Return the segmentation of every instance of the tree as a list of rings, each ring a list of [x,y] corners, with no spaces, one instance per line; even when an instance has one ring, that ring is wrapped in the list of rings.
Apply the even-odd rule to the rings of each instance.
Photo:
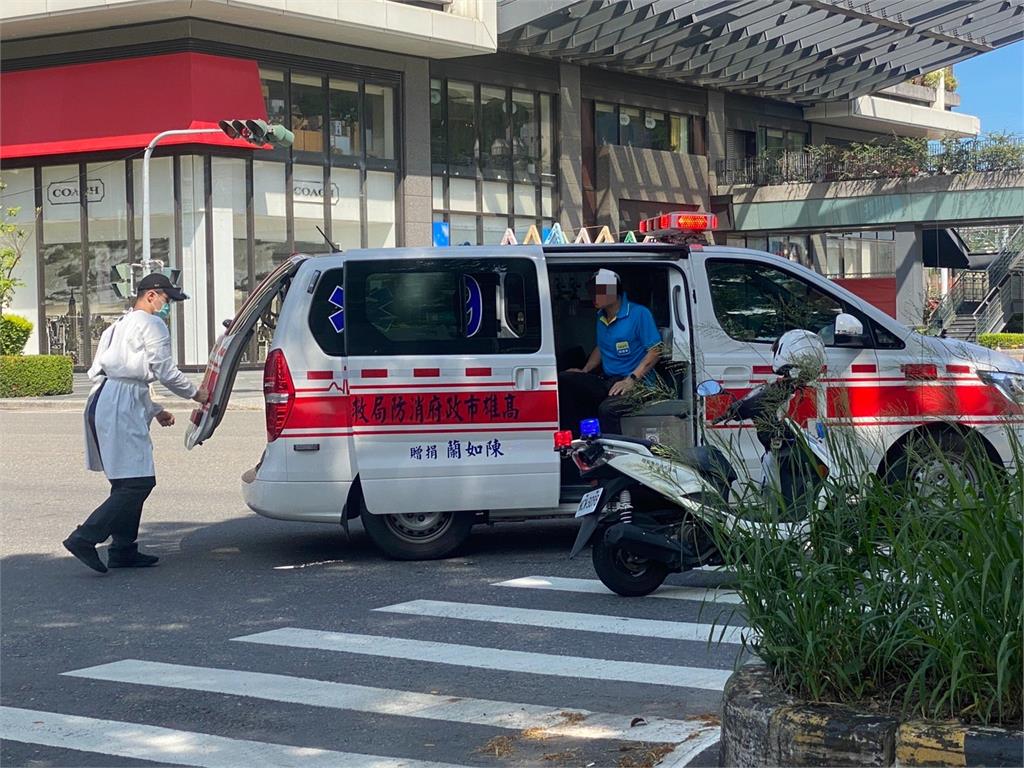
[[[15,221],[20,211],[20,207],[7,207],[2,209],[2,220],[0,220],[0,316],[10,304],[16,289],[25,283],[14,276],[14,272],[21,260],[28,239],[31,233]],[[0,194],[7,185],[0,181]],[[37,209],[36,216],[40,215]]]

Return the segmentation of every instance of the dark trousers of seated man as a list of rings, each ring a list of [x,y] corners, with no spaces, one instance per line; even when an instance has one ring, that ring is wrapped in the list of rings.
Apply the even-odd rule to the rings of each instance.
[[[598,417],[602,432],[606,434],[621,434],[621,417],[630,411],[632,404],[629,398],[624,396],[608,396],[612,385],[627,377],[583,372],[562,372],[558,375],[559,411],[561,428],[578,432],[580,420]]]
[[[155,486],[157,479],[153,476],[110,479],[111,491],[107,500],[94,510],[85,522],[72,535],[93,544],[99,544],[112,537],[110,553],[114,558],[129,559],[135,556],[138,550],[137,539],[143,505]]]

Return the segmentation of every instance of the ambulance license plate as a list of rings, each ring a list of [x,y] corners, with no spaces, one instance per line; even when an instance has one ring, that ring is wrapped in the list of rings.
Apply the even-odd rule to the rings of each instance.
[[[601,487],[584,495],[579,503],[575,516],[577,518],[586,516],[595,512],[598,506],[603,490]]]

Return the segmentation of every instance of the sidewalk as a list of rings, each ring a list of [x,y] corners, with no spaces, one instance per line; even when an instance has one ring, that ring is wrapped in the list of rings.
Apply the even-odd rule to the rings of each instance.
[[[31,411],[35,410],[62,411],[83,411],[92,384],[84,373],[74,373],[73,378],[73,388],[71,394],[42,397],[0,398],[0,411]],[[263,372],[258,370],[238,371],[228,406],[228,410],[263,410],[264,406],[262,384]],[[153,384],[153,399],[170,411],[178,413],[191,411],[197,405],[172,394],[161,385]],[[185,374],[198,385],[202,379],[202,373]]]

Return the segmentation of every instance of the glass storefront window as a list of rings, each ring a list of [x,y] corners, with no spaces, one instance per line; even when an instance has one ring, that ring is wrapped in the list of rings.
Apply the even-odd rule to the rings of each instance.
[[[596,140],[598,144],[619,145],[619,126],[617,109],[613,104],[595,103]]]
[[[649,110],[645,112],[644,120],[644,124],[647,140],[645,145],[653,150],[672,150],[669,124],[665,113]]]
[[[458,246],[467,243],[471,245],[478,244],[477,231],[477,217],[473,215],[466,215],[452,214],[450,217],[450,243],[454,246]]]
[[[291,129],[294,134],[293,152],[324,153],[324,141],[323,137],[326,108],[323,82],[320,76],[293,74],[291,78]]]
[[[495,182],[485,181],[482,186],[483,198],[482,210],[484,213],[507,214],[509,210],[509,202],[508,185],[503,182]]]
[[[330,78],[329,83],[329,106],[330,112],[329,123],[330,150],[332,158],[340,158],[357,157],[361,155],[358,94],[358,83]]]
[[[474,88],[471,84],[448,81],[449,160],[451,174],[457,176],[475,176],[477,151]]]
[[[690,152],[690,118],[685,116],[672,115],[670,121],[670,144],[669,149],[675,153],[685,154]]]
[[[332,197],[330,206],[331,214],[331,240],[343,250],[361,247],[360,184],[360,175],[358,170],[353,169],[331,168],[331,177]]]
[[[449,183],[449,197],[451,210],[470,211],[474,211],[478,210],[476,191],[476,182],[473,180],[452,178]]]
[[[367,157],[391,161],[395,157],[394,140],[394,129],[395,125],[393,88],[368,84],[365,87],[365,140]]]
[[[395,175],[388,172],[369,171],[366,178],[367,202],[367,247],[395,247]]]
[[[786,151],[793,152],[799,152],[803,150],[805,142],[805,134],[794,132],[786,132],[785,145]]]
[[[128,306],[128,300],[116,296],[110,279],[111,269],[115,266],[129,261],[127,234],[127,210],[125,166],[122,162],[88,164],[86,171],[86,194],[88,223],[87,278],[89,315],[87,324],[90,343],[90,360],[95,352],[102,332],[122,315]]]
[[[267,110],[268,120],[273,123],[288,124],[288,115],[286,101],[285,82],[284,73],[280,71],[261,68],[260,72],[261,86]]]
[[[79,170],[77,165],[46,167],[42,168],[43,204],[43,244],[40,254],[43,266],[43,308],[46,327],[46,347],[51,354],[70,355],[76,365],[85,365],[88,358],[83,349],[84,334],[82,257],[79,200]]]
[[[536,111],[533,92],[512,90],[511,123],[513,147],[513,162],[514,180],[519,181],[537,181],[537,161],[539,156],[538,143],[539,139]]]
[[[2,235],[3,247],[13,247],[14,241],[21,245],[21,259],[11,275],[23,283],[15,291],[5,312],[24,317],[32,322],[33,330],[25,348],[26,354],[35,354],[39,349],[40,333],[37,306],[37,272],[35,180],[34,168],[19,169],[4,169],[2,179],[6,187],[0,191],[0,205],[8,222],[17,226],[19,232]]]
[[[482,216],[483,230],[483,237],[482,244],[493,245],[500,244],[508,226],[508,217]]]
[[[254,161],[253,165],[255,282],[258,284],[276,266],[290,255],[287,233],[285,173],[285,166],[279,163]]]
[[[643,147],[643,125],[641,119],[641,110],[636,108],[628,107],[619,107],[619,114],[620,143],[625,146]]]
[[[232,310],[237,310],[254,288],[249,269],[246,215],[246,189],[245,184],[246,164],[244,160],[214,157],[212,161],[212,187],[214,234],[214,254],[218,260],[214,283],[219,295],[226,275],[226,262],[222,254],[231,253],[232,281],[233,290],[232,301]],[[223,321],[225,312],[221,310],[214,316]]]
[[[434,175],[446,172],[448,147],[447,134],[447,124],[445,118],[444,92],[441,79],[430,79],[431,155]]]
[[[536,206],[536,188],[530,185],[515,184],[514,189],[514,199],[515,213],[520,216],[522,215],[536,217],[537,213]]]
[[[312,253],[323,252],[325,245],[323,237],[317,229],[318,226],[325,231],[324,203],[327,196],[329,205],[333,203],[334,193],[331,185],[325,188],[323,180],[323,167],[297,164],[293,168],[293,216],[294,248],[295,252]]]
[[[485,178],[507,179],[511,157],[508,136],[508,127],[506,93],[505,89],[489,86],[481,86],[481,167]]]
[[[550,94],[540,94],[540,171],[542,176],[551,176],[553,172],[553,127],[552,100]]]

